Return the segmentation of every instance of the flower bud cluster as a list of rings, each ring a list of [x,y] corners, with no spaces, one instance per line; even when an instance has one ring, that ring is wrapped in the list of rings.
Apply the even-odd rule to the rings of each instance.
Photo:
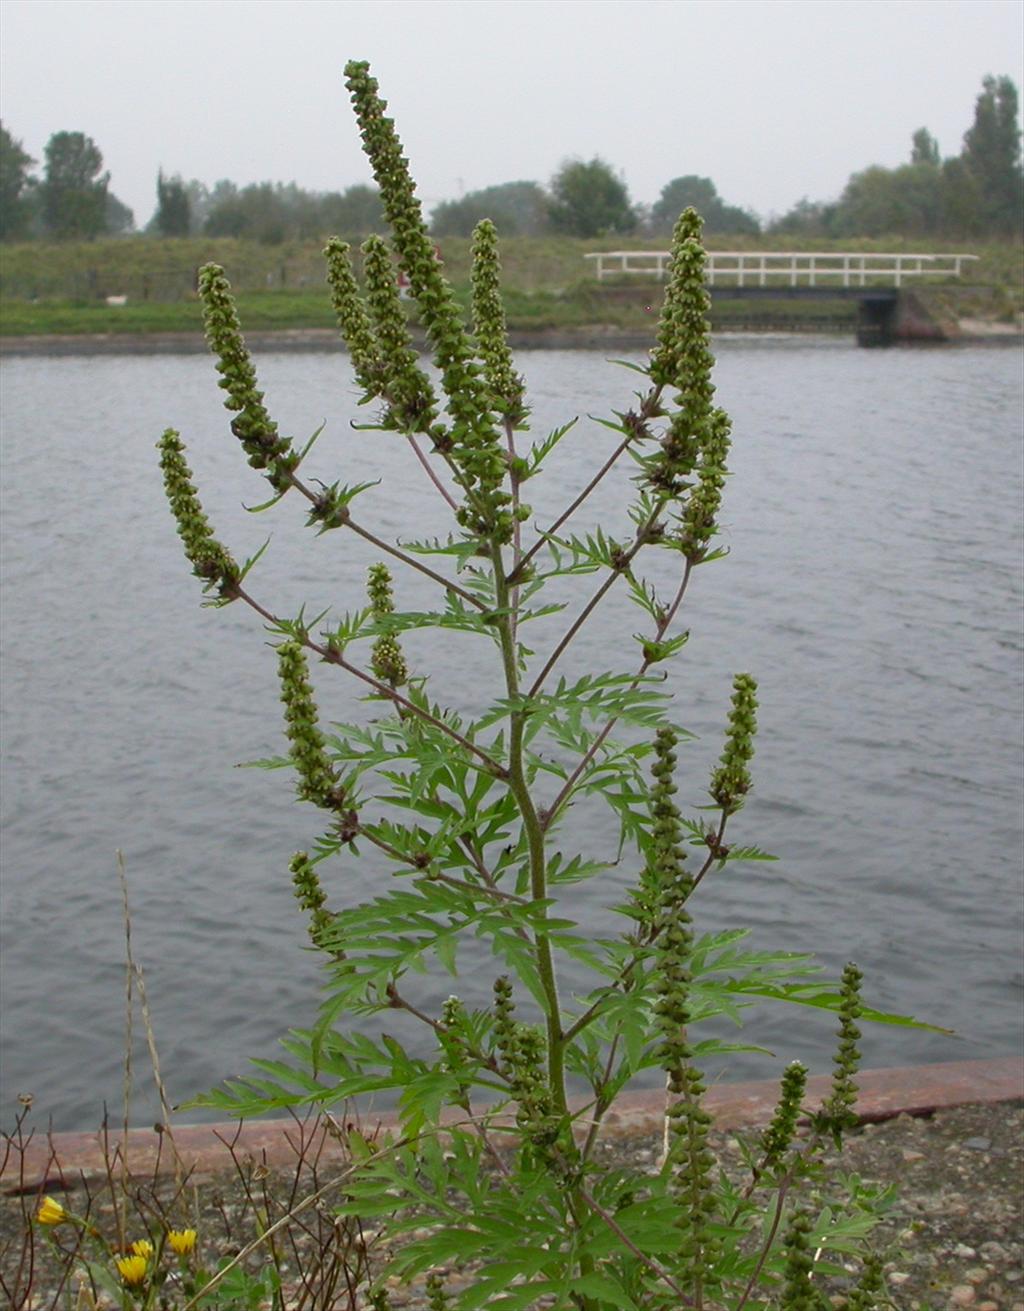
[[[198,290],[202,302],[206,339],[218,361],[217,370],[222,375],[218,385],[227,392],[226,408],[240,413],[230,426],[247,453],[251,467],[267,471],[268,480],[278,493],[286,491],[291,484],[291,477],[299,463],[299,455],[292,451],[290,441],[280,436],[263,403],[263,392],[258,389],[255,370],[243,338],[228,280],[220,266],[210,263],[199,269]]]
[[[310,860],[307,852],[296,852],[290,863],[294,894],[301,908],[310,913],[309,936],[315,946],[323,947],[325,932],[329,927],[334,917],[326,908],[326,898],[315,866]]]
[[[701,239],[702,220],[691,207],[679,217],[673,235],[669,275],[659,324],[658,347],[653,353],[649,373],[655,385],[676,388],[676,406],[658,454],[648,465],[648,478],[653,488],[678,496],[708,441],[714,391],[710,374],[715,360],[709,349],[710,327],[707,317],[711,301],[705,285],[705,254]]]
[[[382,393],[389,405],[383,425],[403,431],[428,431],[437,415],[437,403],[431,383],[424,372],[418,368],[405,317],[399,297],[391,256],[386,243],[378,236],[370,236],[362,247],[368,304],[374,321],[384,380]]]
[[[195,489],[190,469],[184,457],[185,447],[177,431],[167,428],[158,443],[165,490],[187,558],[192,565],[196,575],[211,584],[219,582],[222,595],[228,597],[239,576],[239,569],[232,557],[214,536]]]
[[[374,642],[370,662],[374,675],[394,689],[403,685],[408,681],[408,667],[399,640],[393,634],[384,634]],[[378,622],[394,611],[391,573],[384,564],[378,563],[371,566],[368,573],[367,591],[373,616]]]
[[[811,1222],[806,1212],[798,1211],[792,1218],[786,1233],[784,1243],[786,1258],[785,1276],[786,1281],[780,1304],[781,1311],[818,1311],[822,1304],[818,1298],[811,1279],[814,1263],[809,1241]]]
[[[877,1307],[884,1304],[883,1262],[875,1252],[866,1257],[861,1275],[856,1286],[850,1293],[846,1302],[846,1311],[876,1311]]]
[[[444,1053],[443,1068],[449,1073],[458,1077],[463,1092],[467,1092],[471,1084],[467,1060],[467,1050],[464,1037],[466,1031],[467,1017],[464,1005],[458,997],[453,995],[448,997],[442,1006],[441,1015],[441,1028],[438,1032],[438,1038]]]
[[[318,727],[318,716],[309,679],[305,654],[298,640],[288,640],[278,648],[278,669],[287,735],[291,744],[290,754],[299,777],[296,791],[299,798],[329,809],[338,808],[342,798],[337,777],[327,755],[323,737]]]
[[[861,1054],[857,1044],[861,1034],[856,1022],[861,1012],[860,990],[863,976],[859,968],[851,961],[844,969],[840,986],[841,1003],[839,1011],[840,1020],[838,1049],[833,1060],[834,1065],[832,1091],[816,1121],[820,1127],[827,1128],[838,1142],[844,1130],[854,1127],[858,1120],[855,1110],[858,1086],[854,1079],[859,1067]]]
[[[727,461],[731,443],[730,438],[731,421],[723,410],[715,409],[703,424],[698,435],[700,453],[697,468],[698,481],[691,491],[683,516],[682,543],[687,553],[695,562],[702,558],[707,543],[715,532],[716,518],[721,505],[722,493],[728,472]]]
[[[649,884],[658,887],[659,899],[655,943],[655,985],[658,997],[654,1010],[661,1041],[658,1051],[661,1066],[666,1072],[671,1104],[667,1112],[669,1135],[668,1157],[673,1169],[669,1192],[683,1212],[679,1253],[683,1269],[692,1280],[701,1281],[710,1268],[713,1241],[709,1227],[714,1204],[709,1178],[715,1162],[706,1142],[712,1118],[700,1103],[705,1089],[687,1037],[693,939],[691,919],[685,904],[693,883],[684,870],[679,813],[673,801],[676,734],[669,728],[661,728],[656,737],[652,809],[655,819],[648,868]]]
[[[383,363],[367,310],[357,284],[349,256],[350,245],[337,237],[330,237],[323,252],[327,265],[327,278],[337,321],[348,350],[357,381],[369,396],[380,396],[384,369]]]
[[[543,1154],[549,1153],[559,1138],[560,1128],[559,1119],[554,1112],[550,1089],[544,1075],[545,1042],[539,1032],[530,1026],[515,1021],[511,981],[502,975],[494,983],[495,1041],[501,1060],[503,1074],[508,1080],[517,1104],[516,1122],[524,1137]]]
[[[780,1097],[770,1124],[762,1133],[761,1142],[763,1153],[763,1170],[771,1172],[781,1166],[795,1135],[806,1089],[807,1069],[798,1061],[789,1065],[783,1074],[781,1082]]]
[[[743,798],[750,790],[751,778],[748,766],[754,754],[754,739],[757,727],[756,713],[758,704],[756,695],[757,682],[750,674],[738,674],[734,677],[732,703],[724,747],[718,768],[713,772],[709,791],[712,797],[726,814],[732,814],[741,807]]]
[[[442,274],[392,120],[385,116],[386,103],[378,96],[378,85],[364,61],[350,61],[346,66],[346,83],[351,95],[366,152],[370,160],[401,265],[408,278],[441,373],[451,421],[450,451],[468,500],[458,511],[458,520],[468,531],[501,545],[511,540],[514,524],[509,495],[502,487],[506,466],[498,433],[494,424],[489,391],[477,365],[451,289]]]
[[[497,231],[492,221],[486,218],[475,226],[472,244],[472,297],[474,330],[487,381],[497,409],[514,425],[524,417],[524,379],[516,373],[507,341],[505,315],[500,293],[500,268]]]
[[[445,1291],[444,1280],[438,1274],[432,1274],[427,1277],[425,1288],[428,1296],[428,1311],[448,1311],[451,1305],[451,1301]]]

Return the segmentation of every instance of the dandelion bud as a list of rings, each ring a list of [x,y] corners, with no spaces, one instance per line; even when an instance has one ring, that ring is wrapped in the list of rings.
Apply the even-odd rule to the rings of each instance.
[[[38,1223],[49,1226],[55,1226],[70,1220],[70,1215],[66,1210],[57,1200],[50,1196],[45,1196],[42,1201],[36,1214],[36,1219]]]
[[[167,1243],[178,1256],[186,1256],[194,1250],[197,1238],[197,1233],[195,1229],[189,1228],[182,1230],[169,1230],[167,1236]]]
[[[116,1259],[116,1267],[123,1282],[130,1287],[138,1286],[145,1280],[148,1267],[147,1257],[140,1255],[130,1255]]]
[[[318,728],[318,716],[308,675],[305,653],[297,641],[291,640],[278,647],[278,658],[281,699],[285,708],[286,731],[291,745],[290,755],[299,777],[297,796],[329,810],[336,805],[338,781],[327,755],[323,737]]]

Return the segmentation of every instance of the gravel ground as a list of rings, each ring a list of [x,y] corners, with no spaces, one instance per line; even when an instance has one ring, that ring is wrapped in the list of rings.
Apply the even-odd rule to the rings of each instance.
[[[1024,1311],[1024,1269],[1022,1263],[1022,1195],[1024,1188],[1024,1109],[1018,1102],[944,1109],[924,1118],[900,1117],[864,1127],[850,1136],[843,1157],[843,1169],[871,1182],[899,1181],[899,1198],[876,1233],[879,1245],[890,1252],[885,1268],[892,1307],[904,1311],[945,1311],[952,1308],[974,1308],[978,1311]],[[56,1265],[43,1244],[38,1244],[30,1289],[23,1270],[20,1289],[15,1286],[15,1274],[24,1245],[26,1200],[16,1196],[0,1198],[0,1261],[8,1302],[17,1311],[31,1311],[63,1305],[54,1299]],[[192,1177],[197,1229],[217,1254],[234,1253],[245,1234],[240,1221],[247,1208],[238,1176],[231,1170]],[[624,1134],[608,1139],[605,1151],[612,1160],[655,1166],[661,1139],[651,1134]],[[421,1288],[393,1287],[392,1300],[396,1311],[422,1311],[427,1305]],[[715,1132],[713,1145],[726,1168],[738,1160],[737,1139],[730,1133]],[[351,1301],[341,1282],[330,1307],[345,1311],[364,1304]],[[446,1285],[452,1293],[472,1281],[469,1272],[448,1271]],[[287,1192],[290,1181],[274,1172],[257,1185]],[[106,1229],[110,1206],[98,1194],[92,1215]],[[82,1209],[83,1194],[78,1190],[60,1195],[70,1209]],[[311,1227],[330,1224],[330,1215],[309,1211]],[[834,1306],[843,1306],[841,1290],[832,1295]],[[169,1184],[160,1187],[166,1205]],[[159,1206],[156,1196],[149,1196],[149,1206]],[[208,1249],[207,1258],[212,1265],[217,1257]],[[373,1234],[364,1235],[373,1251]]]

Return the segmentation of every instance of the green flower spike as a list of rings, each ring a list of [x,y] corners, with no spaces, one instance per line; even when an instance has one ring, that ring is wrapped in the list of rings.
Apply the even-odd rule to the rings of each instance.
[[[809,1249],[809,1235],[811,1231],[811,1222],[807,1214],[801,1211],[793,1216],[785,1236],[786,1265],[785,1270],[786,1282],[780,1305],[781,1311],[818,1311],[822,1304],[817,1297],[811,1279],[814,1263],[813,1256]]]
[[[647,880],[660,891],[654,972],[659,999],[654,1009],[661,1040],[658,1052],[670,1095],[668,1159],[672,1169],[669,1193],[682,1211],[680,1248],[681,1268],[696,1287],[703,1288],[712,1268],[715,1244],[710,1228],[714,1208],[709,1176],[715,1161],[706,1144],[711,1117],[700,1104],[705,1090],[687,1035],[693,940],[690,916],[684,905],[693,883],[684,870],[678,809],[672,801],[676,734],[665,727],[656,736],[652,811],[655,819]]]
[[[502,1072],[509,1082],[517,1105],[517,1124],[528,1141],[544,1156],[548,1156],[559,1135],[559,1121],[553,1111],[550,1090],[543,1073],[546,1053],[543,1037],[533,1027],[515,1021],[511,984],[507,976],[500,976],[494,983],[495,1044],[501,1060]]]
[[[769,1173],[779,1168],[794,1138],[806,1089],[807,1069],[799,1062],[792,1062],[782,1076],[780,1098],[769,1127],[762,1134],[761,1143],[764,1155],[763,1170]]]
[[[256,373],[243,338],[229,283],[221,267],[211,263],[199,269],[198,291],[202,302],[206,339],[217,359],[217,369],[221,376],[219,386],[227,392],[226,408],[240,413],[230,426],[247,453],[251,467],[267,471],[268,480],[278,493],[286,491],[300,459],[292,450],[290,441],[280,436],[263,403],[263,392],[258,389]]]
[[[883,1264],[879,1256],[873,1253],[866,1257],[861,1275],[856,1286],[849,1295],[846,1304],[846,1311],[875,1311],[883,1305],[889,1305],[884,1297]]]
[[[366,152],[372,165],[401,266],[408,278],[440,372],[452,425],[449,437],[451,455],[468,501],[458,512],[459,522],[470,532],[500,545],[511,540],[515,519],[508,508],[511,498],[502,485],[506,470],[504,455],[491,411],[491,398],[464,328],[452,290],[442,273],[392,120],[385,116],[386,103],[378,96],[378,85],[364,61],[350,61],[344,69]]]
[[[323,252],[327,263],[327,278],[337,321],[346,344],[357,380],[369,396],[380,396],[384,378],[384,366],[366,307],[356,282],[349,255],[350,245],[337,237],[330,237]]]
[[[682,530],[683,548],[695,564],[702,559],[708,542],[716,530],[716,518],[720,508],[725,480],[728,475],[727,460],[731,444],[730,437],[731,421],[723,410],[714,410],[702,427],[699,464],[697,468],[698,482],[691,492],[683,515]]]
[[[232,600],[232,586],[238,582],[240,572],[233,558],[214,536],[196,493],[190,469],[184,457],[185,447],[177,430],[167,428],[158,443],[166,493],[186,555],[197,576],[205,580],[209,586],[219,583],[222,597]]]
[[[758,704],[756,696],[757,686],[756,680],[748,674],[739,674],[734,677],[734,690],[724,748],[720,758],[720,765],[713,773],[710,788],[710,795],[728,816],[742,807],[743,798],[752,787],[748,765],[754,754],[754,739],[757,727],[756,713]]]
[[[429,1311],[448,1311],[451,1305],[450,1300],[445,1291],[443,1278],[436,1274],[430,1274],[426,1282],[426,1291],[428,1295],[428,1305]]]
[[[487,218],[476,225],[473,233],[472,252],[472,297],[474,329],[487,380],[497,407],[513,425],[524,418],[524,379],[516,373],[507,341],[505,314],[500,294],[500,269],[497,232],[493,223]]]
[[[663,440],[660,456],[652,462],[648,476],[654,488],[678,495],[686,478],[692,472],[708,440],[714,390],[710,377],[715,360],[710,350],[709,295],[704,282],[706,256],[701,240],[702,220],[691,207],[681,215],[674,230],[668,282],[659,323],[658,346],[651,358],[650,375],[654,384],[676,388],[676,409]]]
[[[309,679],[305,654],[299,642],[291,639],[278,647],[278,659],[281,699],[284,705],[287,736],[291,744],[290,755],[299,777],[296,791],[299,798],[328,809],[338,809],[343,799],[335,773],[327,755],[323,737],[318,727],[318,716]]]
[[[407,432],[428,431],[437,415],[437,403],[433,388],[425,373],[419,369],[398,291],[394,268],[387,244],[378,236],[371,236],[362,247],[368,304],[373,317],[384,377],[383,397],[390,403],[384,425]]]
[[[393,688],[400,687],[408,681],[408,667],[398,639],[393,634],[384,634],[375,641],[372,650],[370,664],[375,676]],[[385,565],[378,563],[371,566],[368,574],[367,591],[373,616],[378,622],[394,611],[394,604],[391,583],[391,574]]]
[[[861,1035],[856,1021],[861,1012],[860,990],[863,975],[853,962],[847,964],[842,975],[838,1050],[833,1060],[834,1067],[832,1092],[815,1121],[818,1126],[831,1132],[836,1145],[840,1145],[843,1132],[856,1126],[858,1119],[855,1108],[858,1088],[855,1079],[861,1055],[857,1042]]]
[[[310,913],[309,936],[315,946],[323,948],[326,929],[330,927],[334,917],[326,908],[326,899],[315,866],[310,860],[307,852],[297,852],[290,863],[294,894],[301,908]]]

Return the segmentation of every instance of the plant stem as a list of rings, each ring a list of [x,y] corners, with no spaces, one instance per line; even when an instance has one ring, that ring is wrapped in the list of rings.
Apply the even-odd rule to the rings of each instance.
[[[620,575],[627,573],[633,560],[647,539],[648,534],[655,524],[667,498],[661,497],[648,517],[637,529],[633,542],[620,563],[615,566],[559,642],[531,687],[528,695],[532,697],[539,691],[551,670],[584,623],[597,606]]]
[[[526,715],[524,711],[512,710],[510,714],[508,783],[521,813],[529,854],[531,894],[535,902],[547,898],[547,880],[544,832],[526,781],[523,758],[523,739]],[[552,951],[549,938],[541,926],[534,934],[538,971],[546,1002],[546,1025],[548,1044],[548,1071],[551,1093],[556,1111],[562,1115],[568,1115],[560,1005]],[[508,696],[515,699],[519,691],[508,584],[505,577],[500,547],[494,546],[492,555],[502,655]],[[546,918],[546,909],[539,914],[542,921]]]
[[[510,580],[521,574],[535,555],[542,547],[547,539],[556,532],[586,499],[627,448],[633,437],[626,437],[583,490],[520,560],[510,576]]]
[[[443,721],[412,703],[393,688],[348,662],[337,650],[327,645],[315,642],[306,632],[294,634],[304,646],[320,655],[325,662],[336,664],[370,686],[381,696],[445,733],[479,759],[491,774],[499,778],[508,779],[508,770],[497,761]],[[231,591],[232,596],[241,599],[264,618],[276,629],[283,631],[281,620],[257,602],[238,584],[233,584]]]
[[[457,503],[441,482],[418,443],[414,434],[408,432],[407,439],[418,460],[437,489],[453,511],[458,509]]]
[[[616,724],[617,716],[608,721],[584,755],[547,810],[543,824],[545,830],[550,826],[572,792],[582,774]],[[658,624],[654,641],[658,642],[664,637],[682,602],[692,573],[693,562],[687,558],[681,582],[673,601]],[[652,663],[649,658],[645,658],[636,675],[630,689],[634,690]]]

